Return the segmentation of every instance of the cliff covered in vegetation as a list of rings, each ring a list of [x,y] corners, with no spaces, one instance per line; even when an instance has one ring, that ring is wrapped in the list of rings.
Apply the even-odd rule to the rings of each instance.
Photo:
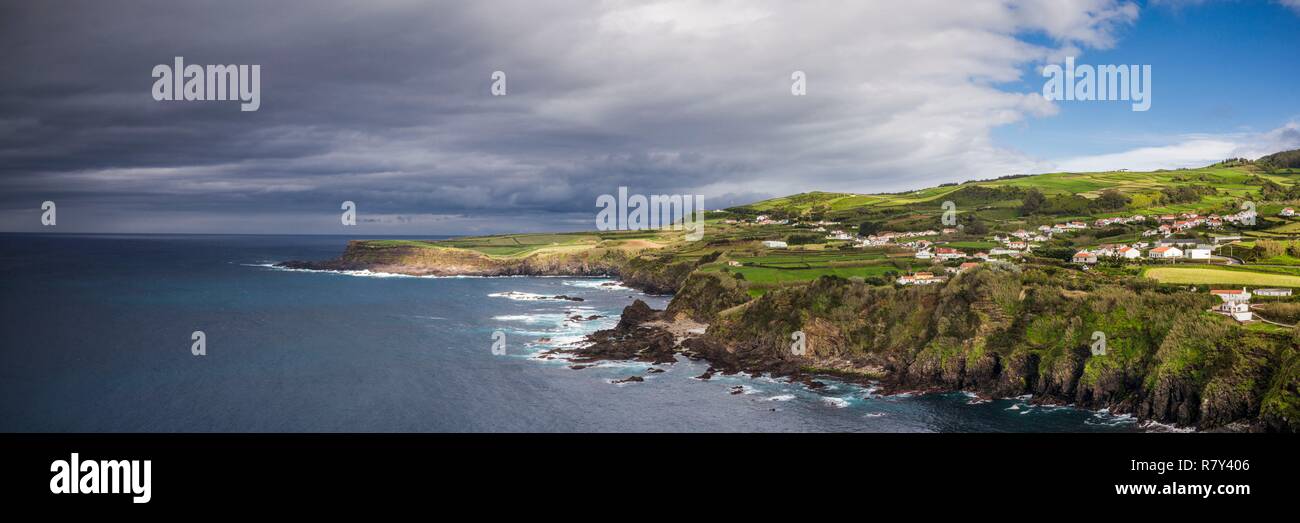
[[[799,378],[825,373],[852,380],[879,380],[890,390],[966,390],[992,398],[1034,394],[1035,401],[1133,413],[1142,419],[1206,429],[1224,428],[1290,431],[1300,429],[1296,339],[1247,329],[1222,316],[1205,311],[1217,300],[1205,294],[1162,291],[1138,280],[1125,285],[1064,276],[1010,265],[975,268],[937,286],[883,287],[827,276],[810,284],[773,291],[751,301],[734,304],[740,295],[726,290],[744,283],[727,282],[725,277],[691,277],[668,307],[669,318],[681,312],[711,324],[705,335],[683,342],[680,351],[709,360],[720,372],[767,372]],[[798,352],[791,341],[801,331],[805,344]]]

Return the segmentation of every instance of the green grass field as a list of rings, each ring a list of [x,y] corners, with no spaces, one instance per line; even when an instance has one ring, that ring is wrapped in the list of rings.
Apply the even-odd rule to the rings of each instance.
[[[998,246],[997,243],[990,241],[958,241],[956,242],[949,242],[946,246],[951,248],[964,249],[977,249],[984,250],[993,248]]]
[[[751,285],[751,294],[758,295],[770,288],[784,285],[811,281],[827,274],[844,278],[882,276],[890,271],[904,272],[887,261],[886,253],[879,250],[852,250],[844,251],[833,249],[821,251],[771,251],[757,256],[739,256],[734,252],[728,257],[744,265],[737,267],[718,262],[701,267],[701,272],[719,272],[740,273]]]
[[[851,217],[854,213],[866,210],[889,212],[909,207],[912,212],[924,212],[933,204],[936,217],[938,212],[937,204],[956,191],[971,187],[1037,189],[1050,196],[1075,194],[1094,199],[1107,189],[1115,189],[1132,199],[1133,207],[1115,215],[1135,213],[1158,214],[1231,209],[1242,199],[1259,196],[1259,185],[1251,182],[1265,179],[1286,186],[1298,183],[1294,175],[1287,172],[1269,174],[1248,166],[1225,167],[1216,165],[1201,168],[1142,172],[1115,171],[1090,173],[1051,173],[1031,176],[948,185],[895,194],[865,194],[812,192],[771,199],[736,208],[751,211],[784,211],[795,215],[806,214],[814,210],[826,211],[831,218]],[[1202,197],[1200,201],[1157,206],[1152,204],[1152,197],[1164,188],[1190,185],[1213,186],[1219,194]],[[979,202],[978,209],[958,208],[959,213],[974,212],[985,220],[1008,222],[1016,220],[1019,202],[1011,200]],[[1266,205],[1259,209],[1267,217],[1277,212],[1273,207]]]
[[[1152,267],[1143,272],[1145,276],[1164,283],[1182,284],[1231,285],[1275,287],[1291,287],[1300,288],[1300,275],[1290,274],[1258,272],[1251,270],[1232,269],[1220,267],[1178,267]]]
[[[845,278],[860,277],[882,276],[889,271],[902,272],[891,265],[866,265],[855,267],[823,267],[807,269],[797,268],[751,267],[726,267],[729,272],[742,274],[747,281],[756,284],[777,284],[810,281],[825,275],[832,275]],[[721,268],[705,268],[709,272],[721,270]]]

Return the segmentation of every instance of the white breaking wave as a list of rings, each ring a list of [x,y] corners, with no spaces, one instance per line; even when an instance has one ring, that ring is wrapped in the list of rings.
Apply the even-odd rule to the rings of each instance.
[[[563,285],[577,287],[587,289],[597,289],[624,292],[634,290],[625,286],[620,282],[613,280],[605,279],[589,280],[567,280],[562,282]]]
[[[826,397],[821,399],[826,404],[836,408],[844,408],[850,406],[850,401],[844,398],[832,397]]]
[[[488,294],[489,297],[502,297],[518,301],[573,301],[558,297],[519,291],[507,291]]]
[[[267,268],[274,270],[288,272],[319,273],[336,274],[349,276],[379,278],[414,278],[431,279],[460,278],[461,276],[412,275],[371,271],[367,269],[361,270],[335,270],[313,269],[280,267],[268,263],[266,264],[240,264],[246,266]]]
[[[278,271],[312,273],[324,273],[359,277],[382,278],[444,279],[474,279],[478,278],[485,279],[512,278],[550,278],[559,276],[500,275],[494,276],[459,275],[414,275],[373,271],[366,269],[354,270],[313,269],[281,267],[271,263],[263,263],[249,264],[245,263],[240,266],[265,268]]]

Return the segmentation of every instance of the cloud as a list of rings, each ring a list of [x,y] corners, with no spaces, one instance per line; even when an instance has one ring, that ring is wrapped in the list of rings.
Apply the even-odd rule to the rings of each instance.
[[[1198,6],[1215,0],[1150,0],[1150,6],[1162,7],[1175,10],[1179,10],[1186,7]],[[1277,4],[1284,6],[1294,11],[1300,16],[1300,0],[1272,0]]]
[[[1292,121],[1281,127],[1262,133],[1240,133],[1216,135],[1192,135],[1175,137],[1166,145],[1143,147],[1116,153],[1067,158],[1052,162],[1049,171],[1086,172],[1126,169],[1137,171],[1199,167],[1230,158],[1242,158],[1255,159],[1275,152],[1300,148],[1300,123]]]
[[[41,200],[56,199],[70,223],[92,230],[192,230],[204,232],[337,232],[339,202],[350,199],[375,216],[450,216],[456,219],[373,219],[368,225],[390,232],[463,232],[455,228],[584,227],[596,196],[627,185],[633,192],[698,194],[720,205],[814,188],[865,192],[916,188],[940,182],[1029,171],[1044,163],[993,143],[992,128],[1055,113],[1056,107],[1036,94],[1012,90],[1029,66],[1078,49],[1110,47],[1139,14],[1134,3],[1111,0],[820,2],[814,5],[777,0],[653,3],[622,1],[370,2],[363,11],[350,2],[259,2],[231,0],[219,4],[56,2],[10,4],[0,9],[0,39],[11,71],[0,85],[0,229],[31,230]],[[152,66],[182,55],[188,62],[262,65],[262,109],[247,114],[228,103],[154,102],[149,96]],[[796,69],[808,74],[808,96],[790,95],[790,75]],[[507,72],[508,96],[489,96],[490,73]]]

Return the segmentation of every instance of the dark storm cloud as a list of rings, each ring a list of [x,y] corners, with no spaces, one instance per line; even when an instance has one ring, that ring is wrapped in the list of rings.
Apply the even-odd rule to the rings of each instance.
[[[377,232],[446,232],[589,226],[596,196],[627,185],[634,193],[703,193],[710,208],[795,190],[886,190],[921,186],[964,169],[963,177],[1014,172],[1033,163],[990,145],[989,128],[1053,110],[1041,98],[999,91],[989,85],[1016,77],[1021,66],[1055,51],[1026,44],[1012,36],[1031,29],[1052,35],[1063,44],[1105,45],[1111,27],[1133,19],[1128,5],[1107,0],[1082,0],[1040,10],[991,2],[958,10],[951,3],[920,1],[902,7],[829,2],[808,10],[783,2],[660,3],[586,2],[224,2],[13,2],[0,7],[0,47],[6,49],[6,74],[0,82],[0,229],[37,230],[40,201],[55,200],[73,230],[129,231],[337,232],[338,203],[352,199]],[[150,97],[151,69],[179,55],[190,64],[260,64],[261,110],[241,113],[236,102],[157,102]],[[790,97],[790,72],[808,71],[809,97]],[[490,74],[507,71],[509,95],[489,96]],[[861,24],[885,18],[893,23],[865,32]]]

